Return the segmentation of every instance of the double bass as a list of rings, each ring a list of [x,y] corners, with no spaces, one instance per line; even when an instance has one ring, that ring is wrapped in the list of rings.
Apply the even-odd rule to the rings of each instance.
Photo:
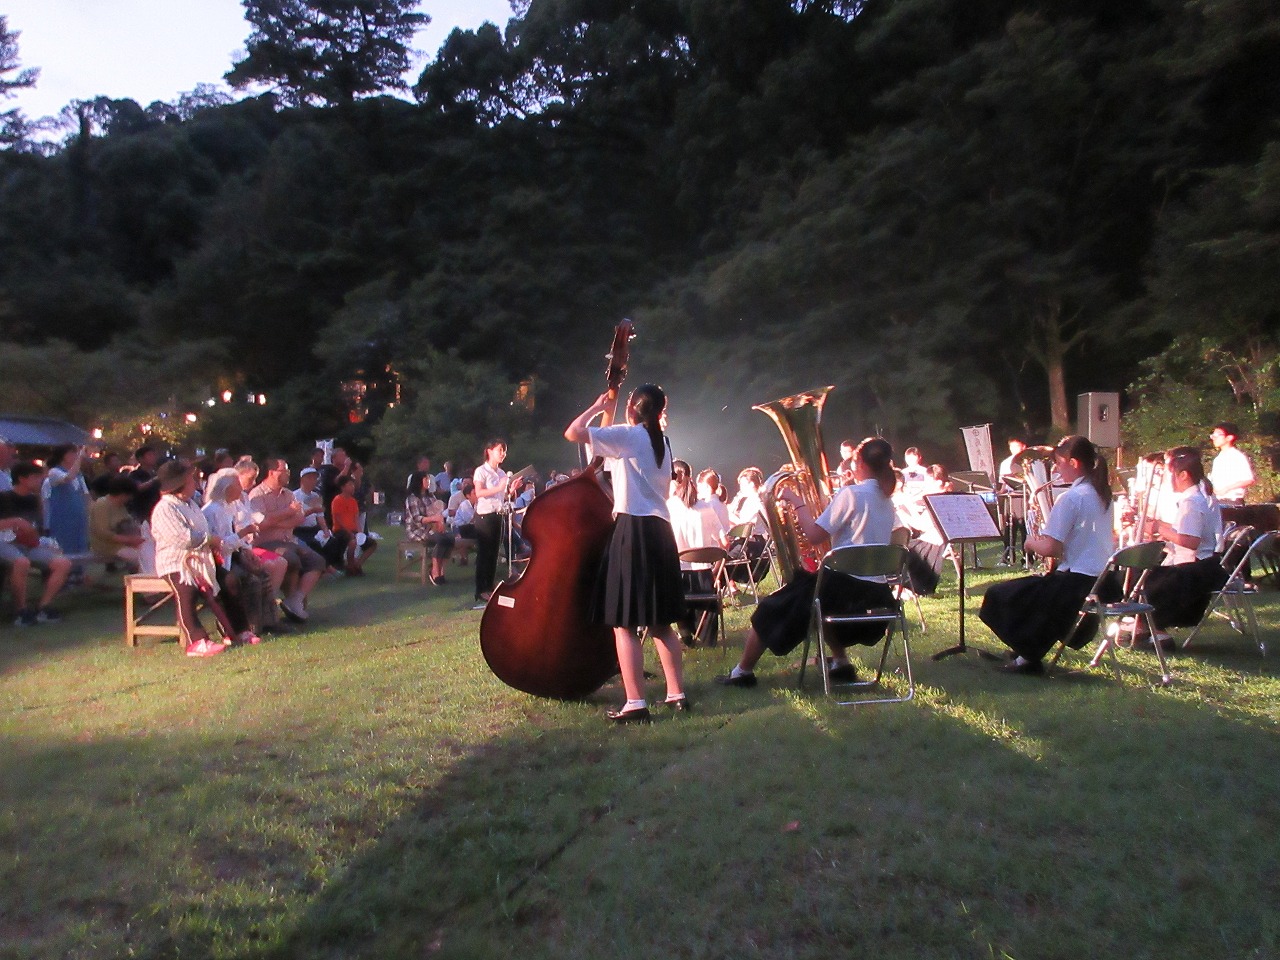
[[[480,623],[481,652],[493,673],[507,685],[532,695],[560,699],[576,699],[588,696],[619,672],[613,632],[609,626],[588,621],[598,572],[614,523],[612,501],[599,482],[602,459],[598,458],[582,473],[535,498],[526,510],[521,533],[531,548],[530,560],[517,578],[498,584],[488,601]],[[608,392],[614,401],[626,375],[632,323],[626,320],[616,327],[607,367]]]

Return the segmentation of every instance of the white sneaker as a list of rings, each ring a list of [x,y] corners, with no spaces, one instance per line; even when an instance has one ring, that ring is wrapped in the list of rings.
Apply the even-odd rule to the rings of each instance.
[[[300,620],[305,621],[308,619],[309,615],[305,608],[303,600],[299,594],[295,593],[281,601],[281,605],[287,613]]]

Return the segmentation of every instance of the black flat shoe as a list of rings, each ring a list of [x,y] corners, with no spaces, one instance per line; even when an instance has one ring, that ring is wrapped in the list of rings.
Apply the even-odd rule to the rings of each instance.
[[[651,714],[647,707],[617,710],[608,710],[605,715],[607,719],[616,724],[645,723],[651,722]]]
[[[857,672],[852,664],[830,665],[828,672],[830,680],[838,682],[853,682],[857,680]]]
[[[687,713],[692,711],[692,705],[690,699],[686,696],[678,699],[668,699],[663,701],[663,706],[679,713]]]
[[[715,677],[715,682],[722,685],[729,686],[747,688],[751,688],[757,686],[757,679],[754,673],[746,673],[739,676],[725,675]]]

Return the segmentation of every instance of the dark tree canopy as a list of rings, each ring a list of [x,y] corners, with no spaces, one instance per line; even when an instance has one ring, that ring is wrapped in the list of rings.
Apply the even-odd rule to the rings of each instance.
[[[253,29],[247,41],[245,58],[235,63],[225,78],[235,89],[261,83],[273,88],[288,105],[349,103],[362,95],[405,88],[413,35],[430,17],[418,12],[419,0],[243,0],[245,15]]]
[[[19,57],[18,39],[21,31],[9,31],[6,15],[0,15],[0,102],[13,97],[13,91],[34,87],[40,71],[35,68],[22,68]],[[28,133],[28,122],[20,109],[12,108],[0,113],[0,148],[9,148],[24,141]]]

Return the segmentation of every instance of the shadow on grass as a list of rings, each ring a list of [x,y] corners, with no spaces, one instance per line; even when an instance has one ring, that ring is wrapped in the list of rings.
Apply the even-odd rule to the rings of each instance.
[[[671,723],[629,731],[531,730],[496,740],[462,760],[317,896],[273,957],[465,957],[813,957],[877,952],[894,957],[1003,955],[1040,957],[1266,955],[1277,947],[1277,925],[1268,905],[1280,886],[1267,838],[1279,808],[1270,773],[1280,753],[1271,734],[1154,693],[1103,688],[1045,706],[1060,689],[1042,687],[1029,695],[1010,695],[1002,714],[933,693],[911,708],[846,711],[784,692],[730,717],[713,704],[697,725]]]

